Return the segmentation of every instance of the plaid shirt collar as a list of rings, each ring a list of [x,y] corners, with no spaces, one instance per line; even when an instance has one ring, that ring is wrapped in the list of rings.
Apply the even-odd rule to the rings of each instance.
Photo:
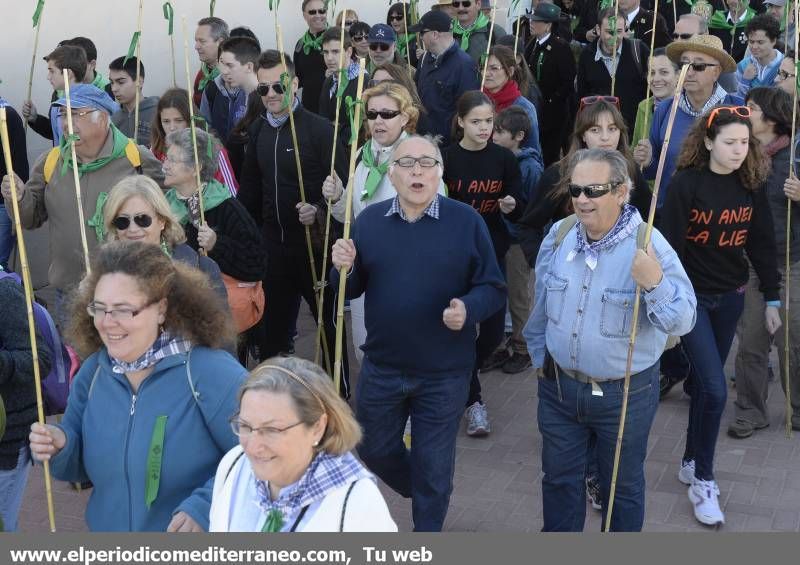
[[[138,359],[130,363],[125,362],[111,357],[111,360],[114,372],[120,374],[131,372],[141,371],[154,365],[160,360],[173,355],[185,353],[189,351],[192,346],[191,342],[182,338],[172,336],[169,332],[163,331],[157,338],[151,347]]]
[[[414,223],[418,221],[423,217],[427,215],[434,219],[439,219],[439,194],[437,193],[433,200],[420,216],[413,220],[409,220],[399,203],[399,198],[395,197],[389,210],[385,215],[387,217],[397,214],[400,218],[408,223]]]

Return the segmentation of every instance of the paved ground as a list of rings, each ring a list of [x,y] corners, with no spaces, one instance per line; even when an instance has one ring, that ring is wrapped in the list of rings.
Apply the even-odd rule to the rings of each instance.
[[[462,430],[458,440],[455,486],[445,527],[447,531],[539,531],[542,524],[540,486],[541,473],[539,436],[536,426],[536,381],[529,372],[511,376],[498,372],[489,373],[482,379],[483,393],[493,426],[493,433],[485,439],[469,439]],[[800,531],[800,442],[797,433],[791,441],[785,438],[783,423],[783,395],[777,382],[771,384],[771,426],[746,440],[733,440],[723,433],[732,415],[735,389],[731,389],[717,451],[716,473],[721,490],[720,500],[727,520],[721,531]],[[686,493],[687,487],[678,482],[676,474],[683,449],[689,399],[676,387],[660,405],[651,433],[646,468],[647,484],[646,531],[707,531],[711,529],[696,523]],[[48,525],[42,469],[37,467],[31,475],[20,519],[20,530],[30,532],[47,532]],[[77,493],[64,483],[56,482],[53,487],[58,531],[84,531],[83,513],[88,492]],[[381,485],[393,515],[401,530],[411,530],[410,503]],[[298,353],[313,351],[309,316],[305,313],[301,325],[302,339],[298,341]],[[600,513],[588,508],[585,530],[600,530]],[[732,365],[729,361],[728,374],[732,374]]]

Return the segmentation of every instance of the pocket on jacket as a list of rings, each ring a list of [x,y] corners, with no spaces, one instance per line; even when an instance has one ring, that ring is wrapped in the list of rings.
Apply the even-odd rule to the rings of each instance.
[[[633,306],[635,295],[635,291],[631,290],[621,290],[609,289],[603,292],[602,299],[602,306],[600,324],[600,331],[602,336],[610,338],[626,338],[630,336],[633,311]]]
[[[563,314],[566,291],[568,284],[568,280],[549,273],[545,278],[544,286],[546,290],[545,313],[549,320],[558,325]]]

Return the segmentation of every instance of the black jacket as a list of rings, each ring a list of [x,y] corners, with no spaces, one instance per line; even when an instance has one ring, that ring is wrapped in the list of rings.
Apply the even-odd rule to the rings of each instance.
[[[299,39],[295,47],[293,59],[295,66],[295,73],[299,80],[299,85],[302,89],[302,102],[305,108],[311,112],[318,113],[318,108],[320,95],[325,76],[326,67],[321,50],[317,50],[311,49],[308,54],[304,54],[302,40]]]
[[[238,198],[262,229],[265,239],[270,242],[300,246],[304,245],[305,239],[304,225],[300,224],[296,207],[301,200],[294,150],[289,120],[279,128],[272,127],[263,116],[251,126],[248,147],[246,151]],[[333,138],[333,127],[327,120],[299,106],[294,114],[306,200],[323,211],[326,204],[321,190],[322,184],[330,172]],[[347,184],[348,170],[348,153],[341,144],[336,153],[335,169],[342,182]]]
[[[17,112],[10,106],[6,106],[8,130],[12,165],[15,173],[21,178],[23,182],[27,182],[29,175],[29,164],[27,154],[26,136],[22,120]],[[6,164],[4,158],[0,158],[0,180],[7,174]]]
[[[541,46],[534,37],[525,48],[525,57],[533,76],[536,80],[542,93],[542,111],[540,115],[540,131],[551,131],[562,127],[568,112],[569,106],[574,96],[574,81],[576,73],[575,61],[569,44],[562,39],[551,35]]]
[[[349,81],[341,99],[341,105],[339,115],[339,125],[338,138],[340,142],[349,148],[351,130],[346,101],[348,96],[355,101],[357,94],[358,78]],[[326,78],[322,86],[319,102],[319,109],[318,114],[327,119],[333,124],[336,119],[336,91],[332,97],[330,92],[333,84],[333,77],[331,76]],[[365,74],[364,81],[364,90],[368,89],[369,75]]]
[[[641,40],[649,48],[651,41],[651,36],[653,29],[654,12],[641,8],[632,22],[629,26],[628,38]],[[659,12],[655,29],[655,39],[654,48],[664,47],[672,41],[671,35],[667,27],[665,16]],[[672,16],[671,7],[670,9],[670,16]]]

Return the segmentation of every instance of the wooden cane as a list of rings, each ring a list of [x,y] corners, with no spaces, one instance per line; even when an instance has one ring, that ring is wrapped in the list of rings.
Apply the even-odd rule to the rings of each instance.
[[[338,293],[334,372],[334,383],[336,390],[340,392],[342,365],[345,291],[347,279],[345,269],[340,267]],[[354,173],[356,165],[356,157],[358,146],[357,136],[352,136],[351,141],[351,146],[348,181],[347,198],[345,205],[345,211],[343,239],[348,240],[350,236],[351,219],[352,213],[353,191],[355,190]],[[356,100],[360,100],[362,95],[366,61],[362,58],[358,60],[360,66]],[[360,122],[361,110],[361,105],[357,104],[354,111],[354,121],[356,125]]]
[[[646,101],[651,95],[651,87],[653,72],[652,72],[654,46],[655,41],[658,12],[658,0],[654,0],[653,23],[651,33],[650,48],[648,60],[647,75],[647,80],[645,98]],[[647,106],[647,102],[645,102],[644,129],[643,130],[646,136],[648,130],[649,120],[651,112]],[[653,109],[654,111],[655,103],[655,99],[652,100]]]
[[[86,273],[89,274],[91,268],[89,258],[88,245],[82,200],[77,157],[74,142],[73,140],[70,144],[73,176],[77,203],[79,224],[80,233],[85,265]],[[74,134],[72,115],[71,109],[69,72],[68,69],[63,69],[63,76],[65,89],[66,109],[66,115],[69,139],[74,140]],[[68,158],[62,155],[62,159]]]
[[[485,55],[481,84],[481,90],[483,90],[485,82],[486,74],[488,67],[489,53],[492,46],[492,41],[496,16],[497,4],[497,0],[492,0],[492,15],[490,24],[488,40]]]
[[[298,180],[301,204],[307,204],[300,158],[300,151],[292,106],[294,101],[290,99],[288,111],[289,121]],[[319,311],[321,311],[319,296],[325,290],[320,287],[319,278],[316,271],[315,260],[311,239],[310,226],[304,225],[307,251],[309,260],[316,305]],[[281,27],[278,23],[276,27],[276,34],[278,49],[284,71],[288,75],[288,69],[284,52]],[[327,372],[331,374],[328,346],[324,326],[322,330],[322,345],[325,358],[325,365]],[[284,85],[291,93],[291,83]]]
[[[327,283],[326,277],[327,273],[328,248],[330,239],[331,209],[333,204],[331,199],[327,199],[327,206],[322,265],[318,300],[319,306],[318,310],[316,340],[314,362],[319,365],[319,359],[322,336],[321,330],[324,326],[323,321],[324,290]],[[330,177],[335,178],[335,160],[338,143],[339,125],[342,97],[336,92],[336,104],[330,172]],[[345,50],[344,46],[345,34],[345,27],[341,26],[339,61],[337,73],[343,72],[344,67],[344,58]],[[338,88],[341,88],[342,78],[340,74]],[[343,21],[347,16],[347,8],[343,14]],[[357,136],[357,132],[352,133]]]
[[[787,198],[786,227],[785,267],[784,286],[784,371],[786,406],[786,439],[792,439],[792,415],[790,369],[790,344],[789,340],[790,326],[790,272],[791,268],[790,255],[792,200]],[[793,90],[793,101],[792,124],[790,146],[790,175],[793,179],[798,177],[795,169],[796,149],[796,128],[798,97],[798,90],[797,77],[795,77],[795,84]],[[795,53],[794,66],[796,73],[798,66],[798,46],[799,41],[797,31],[794,36],[794,49]],[[800,0],[794,0],[795,19],[797,17]],[[787,29],[789,24],[787,16]]]
[[[613,73],[611,73],[611,89],[610,93],[612,97],[615,95],[616,76],[617,68],[617,53],[618,41],[617,24],[619,17],[619,0],[615,0],[615,10],[613,26],[613,36],[614,40],[613,44],[612,65]],[[598,23],[602,28],[602,21]],[[598,42],[602,41],[602,39],[598,38]]]
[[[520,32],[521,20],[522,20],[521,16],[518,16],[516,21],[515,32],[514,46],[513,51],[514,51],[515,61],[517,55]]]
[[[175,58],[174,25],[174,9],[170,1],[168,1],[163,4],[162,9],[164,17],[168,22],[168,34],[170,38],[170,47],[172,67],[173,87],[177,88],[176,57]]]
[[[635,344],[640,309],[641,287],[637,283],[633,306],[632,325],[628,346],[621,411],[616,443],[604,532],[610,532],[616,486],[624,432],[628,401],[634,348]],[[688,69],[688,63],[682,67],[675,90],[663,145],[659,158],[656,176],[653,188],[644,241],[644,250],[646,251],[651,239],[660,186],[674,122],[679,103],[680,96]]]
[[[37,5],[37,9],[34,17],[36,20],[35,28],[34,45],[30,68],[28,80],[27,93],[26,100],[30,102],[32,97],[32,85],[38,48],[41,23],[41,18],[45,3],[41,1]],[[26,131],[28,127],[28,120],[24,119],[24,127]]]
[[[191,95],[193,87],[190,70],[189,59],[188,39],[186,24],[186,16],[182,14],[182,28],[184,39],[184,51],[185,69],[187,84],[187,91],[189,99],[190,128],[193,148],[196,181],[198,188],[198,199],[200,218],[200,225],[205,225],[203,189],[201,179],[199,157],[197,146],[196,128],[195,121],[194,106]],[[204,256],[207,253],[201,247],[201,252]],[[206,143],[212,143],[209,135]]]
[[[406,7],[406,3],[404,0],[402,3],[404,17],[403,15],[404,30],[406,41],[406,54],[407,62],[410,69],[412,67],[411,63],[410,50],[410,41],[408,31],[408,13]]]
[[[134,125],[134,131],[133,138],[136,142],[138,138],[140,113],[140,91],[141,87],[139,83],[141,72],[141,59],[140,55],[141,51],[141,38],[142,28],[143,6],[143,0],[139,0],[139,6],[137,28],[138,40],[136,46],[136,57],[137,61],[136,68],[135,108]]]
[[[22,269],[22,274],[32,358],[38,417],[38,424],[46,425],[44,411],[39,360],[33,309],[32,286],[26,248],[20,218],[19,206],[17,200],[18,196],[13,168],[8,131],[6,108],[0,106],[0,137],[2,138],[3,152],[10,185],[12,206],[17,239],[17,246]],[[46,493],[50,531],[56,532],[54,514],[54,509],[49,461],[43,461]]]

